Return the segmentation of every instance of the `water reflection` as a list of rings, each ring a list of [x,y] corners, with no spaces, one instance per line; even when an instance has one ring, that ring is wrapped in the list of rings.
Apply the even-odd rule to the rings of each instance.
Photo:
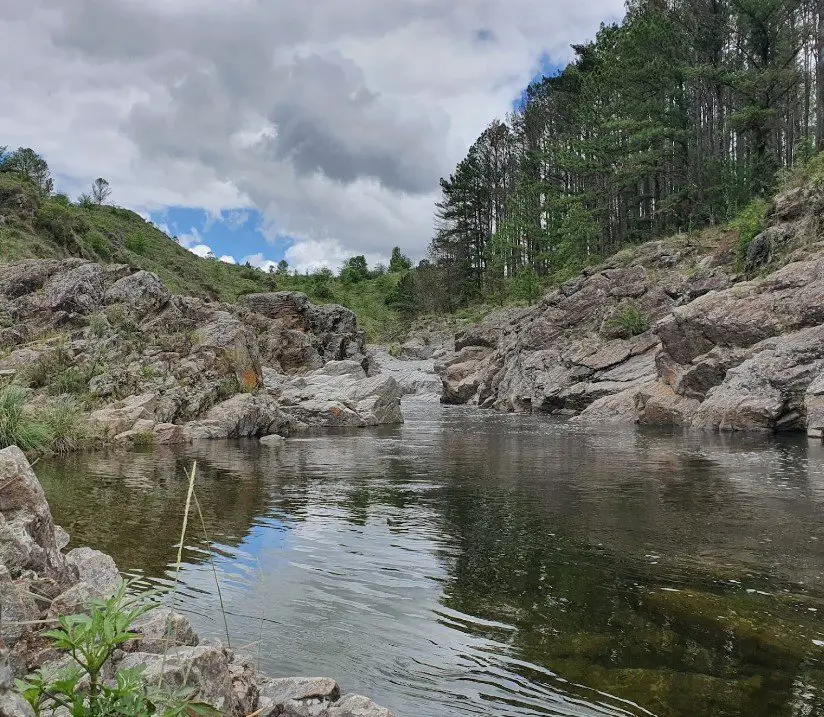
[[[197,491],[208,537],[213,542],[233,646],[244,645],[274,674],[328,674],[406,715],[433,717],[465,715],[812,715],[822,708],[821,640],[824,476],[821,448],[804,440],[698,435],[646,430],[593,429],[552,421],[411,402],[405,427],[291,439],[281,452],[260,447],[256,442],[207,443],[178,451],[80,456],[37,464],[57,521],[69,528],[75,544],[89,544],[111,553],[122,567],[157,582],[169,581],[186,489],[185,469],[196,459],[200,468]],[[182,580],[182,604],[202,633],[223,633],[205,535],[198,519],[190,531]]]

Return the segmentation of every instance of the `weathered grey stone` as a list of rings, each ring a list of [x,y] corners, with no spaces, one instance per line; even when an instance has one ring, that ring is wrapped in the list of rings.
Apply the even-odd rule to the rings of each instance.
[[[807,432],[809,436],[824,439],[824,372],[812,381],[807,390],[804,398],[807,428]]]
[[[80,579],[95,587],[102,594],[108,596],[115,592],[121,580],[119,571],[112,557],[100,551],[87,547],[80,547],[69,551],[66,555],[66,561],[76,569]]]
[[[188,687],[194,690],[194,697],[225,713],[233,714],[235,701],[226,653],[220,646],[200,645],[171,648],[165,655],[143,652],[127,653],[117,665],[117,669],[127,669],[145,665],[144,680],[150,684],[156,684],[161,677],[164,685],[171,689]]]
[[[159,310],[170,300],[171,294],[162,283],[156,275],[146,271],[138,271],[114,282],[106,291],[104,297],[104,304],[123,303],[132,315],[142,316],[150,312]]]
[[[101,265],[90,263],[85,263],[68,270],[55,273],[43,288],[42,295],[39,301],[40,307],[52,312],[63,311],[70,313],[88,314],[99,309],[103,298],[103,273]]]
[[[130,630],[140,636],[123,644],[123,650],[127,652],[137,652],[159,654],[172,647],[195,646],[199,645],[199,639],[188,620],[182,615],[174,612],[167,608],[158,608],[138,619]]]
[[[28,590],[28,583],[24,580],[17,582],[13,581],[8,570],[4,565],[0,564],[0,617],[0,644],[4,643],[12,648],[26,632],[30,630],[35,626],[24,624],[38,620],[40,612],[34,599]]]
[[[276,434],[260,437],[260,444],[266,447],[275,449],[279,449],[283,446],[285,442],[285,438],[281,436]]]
[[[73,574],[72,570],[58,548],[53,520],[43,491],[23,452],[15,446],[0,450],[0,563],[7,567],[12,577],[16,578],[25,570],[33,570],[39,575],[61,581],[68,580]]]
[[[401,393],[396,382],[391,377],[381,375],[370,377],[348,373],[336,375],[334,368],[329,374],[324,368],[306,376],[293,379],[280,393],[280,406],[293,422],[322,427],[370,426],[404,422],[400,406]]]
[[[152,432],[155,445],[176,445],[186,442],[185,434],[182,426],[170,423],[158,423],[153,427]]]
[[[368,698],[358,695],[346,695],[338,701],[330,706],[328,712],[328,717],[395,717],[393,712],[388,709],[378,705]]]
[[[112,437],[125,432],[131,430],[138,420],[151,418],[158,401],[158,396],[154,393],[146,393],[132,396],[93,412],[88,417],[89,423],[97,430]]]
[[[238,394],[210,409],[203,419],[185,424],[184,434],[188,440],[252,437],[271,434],[285,429],[288,421],[280,410],[277,401],[272,397],[262,394]]]
[[[259,717],[266,717],[284,714],[290,714],[300,715],[305,708],[308,714],[318,714],[311,708],[322,707],[338,699],[340,695],[340,687],[334,680],[322,677],[293,677],[277,679],[264,678],[259,681],[259,691],[258,706],[262,711]]]
[[[298,292],[274,292],[266,293],[247,294],[241,297],[239,302],[251,310],[268,318],[280,321],[285,328],[296,329],[303,332],[307,332],[311,329],[309,317],[309,300],[305,294]]]

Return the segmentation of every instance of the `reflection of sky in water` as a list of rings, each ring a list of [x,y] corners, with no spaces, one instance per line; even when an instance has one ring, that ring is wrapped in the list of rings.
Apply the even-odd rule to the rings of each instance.
[[[210,443],[144,454],[95,454],[41,462],[37,468],[58,521],[69,527],[77,544],[88,543],[113,554],[121,566],[169,584],[186,488],[184,469],[199,461],[198,495],[214,552],[233,644],[256,657],[260,638],[260,664],[272,674],[327,674],[393,708],[402,717],[646,714],[642,709],[604,693],[664,701],[676,717],[707,713],[720,691],[761,673],[759,663],[740,662],[726,637],[724,645],[703,644],[658,623],[637,604],[644,590],[750,590],[770,593],[805,585],[820,592],[824,579],[824,448],[803,439],[700,435],[669,431],[594,429],[556,421],[425,404],[408,406],[406,426],[290,439],[281,451],[262,450],[256,442]],[[199,518],[191,518],[180,588],[180,603],[203,635],[223,636],[224,628]],[[792,664],[764,667],[764,694],[730,698],[725,714],[774,715],[766,696],[787,704],[795,677]],[[801,609],[799,634],[819,636],[818,614]],[[713,682],[705,664],[717,665],[727,681]]]
[[[427,528],[434,518],[415,515],[400,528],[393,528],[382,514],[361,525],[351,523],[346,510],[320,509],[304,522],[293,523],[269,520],[254,527],[237,548],[216,547],[216,560],[233,646],[260,659],[262,668],[273,674],[320,674],[338,676],[350,691],[360,691],[385,704],[395,704],[402,695],[407,714],[435,717],[446,714],[442,700],[460,705],[458,714],[487,714],[489,701],[498,703],[496,714],[544,714],[575,715],[622,714],[619,710],[595,706],[552,688],[561,684],[552,672],[516,659],[505,641],[517,628],[505,623],[481,620],[442,606],[443,582],[449,578],[442,565],[447,550]],[[222,617],[212,598],[214,579],[210,565],[187,565],[182,578],[187,602],[184,609],[202,634],[219,634],[223,631]],[[484,636],[491,632],[502,636],[498,641]],[[600,700],[619,705],[618,700],[601,696]],[[546,685],[522,675],[540,676]],[[257,641],[263,636],[259,656]]]

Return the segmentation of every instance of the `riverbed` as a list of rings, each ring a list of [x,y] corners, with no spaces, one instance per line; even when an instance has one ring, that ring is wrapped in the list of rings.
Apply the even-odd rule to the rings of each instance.
[[[172,585],[189,468],[197,460],[197,510],[190,518],[176,600],[202,636],[216,637],[249,654],[271,675],[327,675],[393,709],[399,717],[583,715],[765,715],[812,715],[824,712],[824,448],[804,437],[724,436],[631,428],[594,427],[534,416],[506,415],[412,398],[404,402],[404,426],[317,434],[289,439],[281,449],[263,448],[256,441],[210,442],[174,449],[82,454],[40,461],[35,467],[57,521],[71,533],[73,545],[89,545],[111,554],[121,569],[151,585]]]

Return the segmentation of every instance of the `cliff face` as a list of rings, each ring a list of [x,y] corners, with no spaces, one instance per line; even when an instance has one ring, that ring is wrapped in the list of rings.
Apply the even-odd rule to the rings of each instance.
[[[769,213],[770,226],[752,241],[745,257],[749,276],[736,270],[728,236],[710,241],[708,234],[650,243],[622,253],[545,296],[536,307],[499,312],[455,336],[455,351],[436,367],[443,383],[444,403],[472,403],[502,411],[536,411],[581,416],[578,420],[621,421],[689,426],[726,430],[803,430],[820,437],[824,428],[824,246],[819,239],[818,218],[824,195],[817,187],[799,187],[777,196]]]

